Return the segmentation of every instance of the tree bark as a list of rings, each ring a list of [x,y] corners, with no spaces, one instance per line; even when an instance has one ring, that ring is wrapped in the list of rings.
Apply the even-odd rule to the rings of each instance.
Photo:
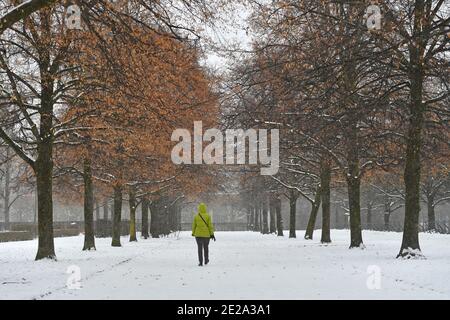
[[[255,207],[255,218],[254,227],[254,231],[260,231],[260,225],[259,220],[260,212],[259,205],[258,203]]]
[[[94,194],[93,189],[91,169],[91,164],[89,159],[85,159],[83,165],[84,194],[84,232],[85,230],[83,251],[88,250],[95,250],[94,225],[94,217],[93,213],[94,209]]]
[[[142,220],[141,235],[144,239],[147,239],[149,236],[148,216],[149,202],[147,198],[145,197],[143,197],[141,207],[142,217],[141,222]]]
[[[436,224],[435,211],[434,200],[432,196],[428,197],[427,198],[427,206],[428,224],[428,231],[435,231],[436,229]]]
[[[276,218],[275,199],[271,198],[270,200],[269,209],[270,216],[269,229],[269,234],[276,233]]]
[[[307,226],[304,238],[307,240],[312,240],[318,211],[321,203],[321,189],[319,188],[316,192],[315,194],[314,203],[311,204],[311,210],[310,215]]]
[[[320,194],[322,205],[322,228],[321,243],[331,243],[330,230],[331,213],[330,210],[330,191],[331,173],[331,169],[328,163],[324,163],[321,167],[321,172],[320,176],[321,184],[321,189]]]
[[[391,214],[390,211],[388,211],[384,213],[384,230],[386,231],[390,231],[390,218]]]
[[[177,230],[182,230],[181,220],[182,214],[182,210],[180,206],[178,206],[177,211]]]
[[[110,244],[114,247],[120,247],[121,245],[120,237],[121,235],[121,222],[122,200],[122,186],[118,185],[114,186],[114,206],[113,215],[112,238],[112,244]]]
[[[173,232],[178,231],[177,220],[178,209],[178,205],[176,204],[174,204],[170,210],[169,213],[171,214],[169,215],[170,221],[170,232]]]
[[[256,210],[255,206],[252,206],[251,209],[252,210],[251,213],[251,230],[254,231],[255,231],[255,224],[256,214]]]
[[[369,202],[367,209],[367,229],[370,230],[372,229],[372,206]]]
[[[267,202],[265,198],[262,203],[262,234],[267,234],[269,233],[268,218]]]
[[[351,235],[350,244],[350,248],[358,247],[363,248],[361,221],[360,189],[360,181],[361,181],[359,165],[359,148],[356,124],[352,123],[353,127],[350,130],[348,135],[347,158],[348,165],[347,180],[347,184],[349,207],[350,237]]]
[[[129,199],[130,219],[130,236],[129,241],[132,242],[137,242],[136,231],[136,198],[135,191],[133,187],[130,187],[129,194]]]
[[[158,211],[157,204],[155,201],[151,203],[150,210],[150,217],[151,215],[150,224],[150,233],[153,239],[154,238],[159,238],[160,234],[160,225],[159,227],[160,220],[158,216],[159,212]]]
[[[170,210],[171,210],[168,206],[161,211],[159,212],[164,214],[160,217],[160,218],[162,229],[162,233],[165,237],[166,236],[170,234],[170,223],[169,225],[170,217]]]
[[[106,223],[109,219],[108,214],[109,216],[109,205],[108,200],[109,199],[105,198],[103,204],[103,219],[104,219]]]
[[[35,259],[38,260],[47,258],[56,259],[56,256],[54,251],[53,228],[53,211],[52,188],[52,182],[53,162],[51,158],[52,148],[51,142],[47,141],[40,143],[38,149],[38,158],[36,162],[36,177],[38,201],[38,251]]]
[[[101,219],[100,216],[100,205],[97,200],[94,200],[95,208],[95,215],[96,221],[99,221]]]
[[[413,110],[410,120],[410,126],[408,136],[406,162],[404,174],[405,192],[405,210],[404,227],[402,243],[400,251],[397,257],[414,257],[417,255],[421,257],[419,241],[419,219],[420,207],[419,196],[420,188],[420,160],[421,138],[421,134],[423,119],[422,113],[418,110]],[[421,103],[417,102],[416,104],[420,105]],[[413,87],[417,87],[416,83]]]
[[[349,210],[350,218],[349,216],[351,240],[350,243],[350,248],[358,247],[363,248],[362,232],[361,223],[361,218],[360,211],[361,213],[360,204],[360,178],[355,176],[347,177],[348,187]]]
[[[289,238],[296,238],[296,204],[298,197],[298,196],[293,190],[292,192],[291,190],[289,199],[290,209],[290,223]]]
[[[52,188],[53,162],[52,158],[53,152],[52,116],[52,107],[49,102],[51,99],[51,94],[49,97],[48,90],[43,90],[43,96],[41,109],[41,123],[40,130],[41,140],[37,148],[38,155],[35,166],[36,181],[37,185],[38,209],[38,251],[35,259],[38,260],[47,258],[52,259],[56,259],[54,248],[53,221],[53,207]]]
[[[277,236],[284,236],[283,231],[283,222],[281,210],[281,199],[278,195],[277,198],[275,200],[276,220],[277,232]]]
[[[11,171],[11,167],[9,147],[7,147],[6,149],[6,153],[5,174],[4,195],[4,212],[5,230],[9,230],[10,226],[10,196],[11,192],[10,187]]]
[[[263,211],[261,206],[259,209],[259,229],[261,233],[263,229]]]

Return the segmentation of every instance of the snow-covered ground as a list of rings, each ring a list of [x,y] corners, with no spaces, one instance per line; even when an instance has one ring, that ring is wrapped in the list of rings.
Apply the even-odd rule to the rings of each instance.
[[[421,245],[427,260],[403,260],[395,259],[401,240],[401,233],[363,232],[366,249],[348,249],[349,235],[347,230],[332,230],[333,244],[321,245],[318,240],[308,241],[302,239],[303,232],[299,231],[297,240],[249,232],[216,232],[217,241],[210,244],[211,263],[205,267],[198,267],[195,242],[188,232],[166,238],[142,240],[130,244],[125,236],[122,240],[123,248],[110,248],[110,239],[96,239],[97,252],[82,252],[83,237],[57,238],[55,242],[58,261],[33,261],[37,245],[37,240],[20,242],[0,243],[0,299],[349,299],[450,299],[450,235],[421,234]],[[67,284],[69,277],[76,280],[78,267],[80,272],[80,289],[68,289]],[[68,269],[75,270],[75,274],[67,274]],[[315,237],[320,239],[320,231],[316,231]]]

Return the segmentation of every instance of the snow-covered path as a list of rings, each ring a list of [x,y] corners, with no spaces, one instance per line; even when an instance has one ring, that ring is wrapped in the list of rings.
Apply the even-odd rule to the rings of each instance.
[[[333,243],[327,246],[321,245],[318,240],[308,241],[302,239],[303,231],[298,232],[299,239],[291,239],[249,232],[216,232],[217,242],[210,243],[211,264],[205,267],[197,267],[195,242],[188,232],[181,233],[178,238],[174,236],[168,238],[141,240],[130,244],[125,236],[122,240],[123,248],[110,248],[110,239],[97,239],[97,252],[82,252],[83,236],[55,239],[58,261],[33,261],[37,244],[36,240],[19,242],[0,243],[0,299],[256,299],[450,299],[450,235],[421,234],[421,244],[427,259],[411,261],[398,260],[394,258],[401,242],[401,234],[365,231],[363,235],[367,249],[348,250],[349,235],[347,230],[332,230]],[[81,273],[81,289],[67,289],[68,266],[78,266]],[[381,273],[381,289],[369,289],[366,282],[375,279],[378,269]],[[320,231],[316,231],[315,237],[320,239]]]

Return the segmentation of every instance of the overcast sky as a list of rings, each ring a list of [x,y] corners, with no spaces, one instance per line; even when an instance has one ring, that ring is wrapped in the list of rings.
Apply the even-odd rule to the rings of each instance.
[[[232,53],[228,51],[231,48],[238,48],[242,50],[247,50],[251,49],[251,33],[248,29],[248,25],[246,21],[251,12],[249,8],[244,5],[236,5],[227,17],[223,17],[224,22],[219,22],[213,27],[209,27],[205,28],[205,42],[208,49],[207,58],[204,62],[207,66],[220,71],[225,71],[231,62],[232,58]],[[212,42],[215,48],[211,47],[210,42]]]

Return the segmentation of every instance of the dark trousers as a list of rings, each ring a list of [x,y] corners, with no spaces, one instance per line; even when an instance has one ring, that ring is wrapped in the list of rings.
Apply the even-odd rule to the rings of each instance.
[[[208,248],[210,240],[210,238],[198,237],[196,237],[196,240],[198,248],[198,253],[199,263],[202,264],[203,264],[203,251],[204,253],[205,262],[208,262],[209,260],[209,252]]]

